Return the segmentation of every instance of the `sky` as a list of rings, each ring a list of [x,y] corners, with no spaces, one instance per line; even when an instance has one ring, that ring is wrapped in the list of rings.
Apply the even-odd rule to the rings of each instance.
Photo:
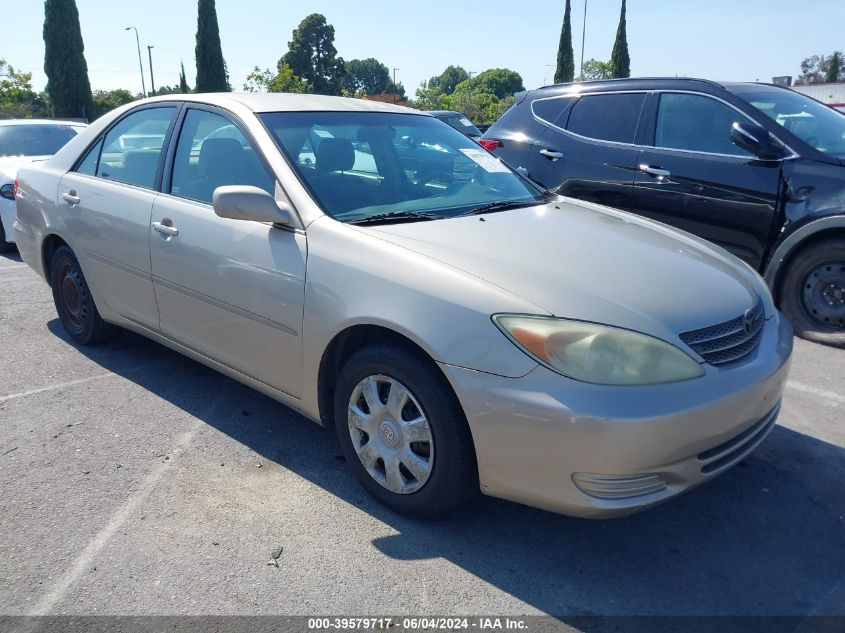
[[[273,68],[286,50],[292,31],[307,14],[319,12],[335,27],[337,53],[345,59],[375,57],[392,69],[411,97],[419,84],[454,63],[476,73],[488,68],[505,67],[519,71],[528,89],[552,82],[565,0],[487,0],[480,2],[445,0],[364,0],[216,0],[223,49],[233,87],[239,91],[252,67]],[[809,56],[845,49],[845,0],[628,0],[627,27],[632,76],[693,76],[720,80],[771,81],[772,76],[800,74],[800,61]],[[197,0],[77,0],[92,89],[126,88],[140,93],[141,81],[135,33],[124,28],[131,25],[139,30],[146,82],[149,90],[148,44],[152,46],[155,85],[178,85],[180,62],[184,62],[189,83],[193,84]],[[42,28],[44,3],[40,0],[16,0],[12,23],[5,22],[0,45],[0,56],[17,69],[32,73],[35,90],[44,88]],[[587,0],[585,58],[609,59],[618,22],[621,0]],[[573,0],[572,17],[576,70],[580,59],[585,0]]]

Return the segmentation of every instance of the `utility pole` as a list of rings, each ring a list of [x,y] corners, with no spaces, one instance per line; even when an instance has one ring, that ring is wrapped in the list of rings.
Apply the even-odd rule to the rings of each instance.
[[[393,85],[394,99],[394,103],[396,103],[398,99],[398,89],[396,83],[396,71],[402,69],[394,68],[392,69],[393,73]]]
[[[584,13],[582,31],[582,42],[581,55],[579,76],[583,79],[584,48],[585,44],[585,34],[586,24],[587,8],[587,4],[588,0],[585,0],[584,7]]]
[[[149,60],[150,77],[151,83],[151,89],[150,96],[155,96],[155,87],[154,82],[153,67],[151,51],[154,47],[154,45],[147,45]]]
[[[139,36],[137,28],[131,26],[125,28],[126,31],[131,30],[135,30],[137,48],[139,61],[139,65],[141,74],[142,86],[142,96],[145,97],[147,96],[145,84],[142,59],[140,45]]]

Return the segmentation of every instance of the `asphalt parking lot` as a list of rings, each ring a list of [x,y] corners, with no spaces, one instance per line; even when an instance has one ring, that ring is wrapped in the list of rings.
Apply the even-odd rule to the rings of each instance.
[[[0,259],[0,614],[369,614],[554,614],[561,619],[624,614],[757,614],[802,616],[845,613],[845,351],[798,341],[779,426],[752,457],[710,484],[665,505],[633,517],[602,522],[572,519],[488,498],[453,519],[428,524],[406,520],[377,505],[358,486],[340,458],[333,435],[264,396],[144,338],[126,332],[101,347],[77,348],[68,341],[56,317],[48,287],[13,254]]]

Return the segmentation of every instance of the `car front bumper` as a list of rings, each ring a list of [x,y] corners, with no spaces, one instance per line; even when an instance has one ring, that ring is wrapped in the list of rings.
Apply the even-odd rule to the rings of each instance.
[[[463,405],[474,438],[483,493],[574,516],[601,518],[629,514],[664,501],[715,477],[743,459],[765,438],[775,424],[788,372],[792,349],[792,327],[778,311],[767,322],[758,348],[737,364],[721,367],[706,365],[705,377],[671,384],[630,387],[603,386],[573,381],[539,365],[522,378],[507,378],[448,365],[441,365]]]

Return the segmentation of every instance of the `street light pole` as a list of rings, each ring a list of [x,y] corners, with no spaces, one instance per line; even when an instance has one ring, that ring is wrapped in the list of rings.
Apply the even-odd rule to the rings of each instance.
[[[136,37],[136,43],[137,47],[142,84],[142,96],[145,97],[147,96],[146,92],[144,76],[142,59],[140,45],[139,37],[137,28],[132,26],[124,28],[127,30],[134,30]]]
[[[582,81],[583,79],[584,49],[585,43],[586,15],[587,17],[587,4],[588,0],[585,0],[584,7],[584,13],[582,31],[582,42],[581,55],[579,75]]]
[[[396,83],[396,71],[401,69],[395,68],[392,69],[393,73],[393,87],[394,99],[394,103],[396,103],[398,99],[398,89]]]
[[[150,74],[151,88],[150,96],[155,96],[155,88],[153,71],[153,67],[151,51],[154,47],[154,45],[148,45],[147,48],[148,49],[149,63]]]

